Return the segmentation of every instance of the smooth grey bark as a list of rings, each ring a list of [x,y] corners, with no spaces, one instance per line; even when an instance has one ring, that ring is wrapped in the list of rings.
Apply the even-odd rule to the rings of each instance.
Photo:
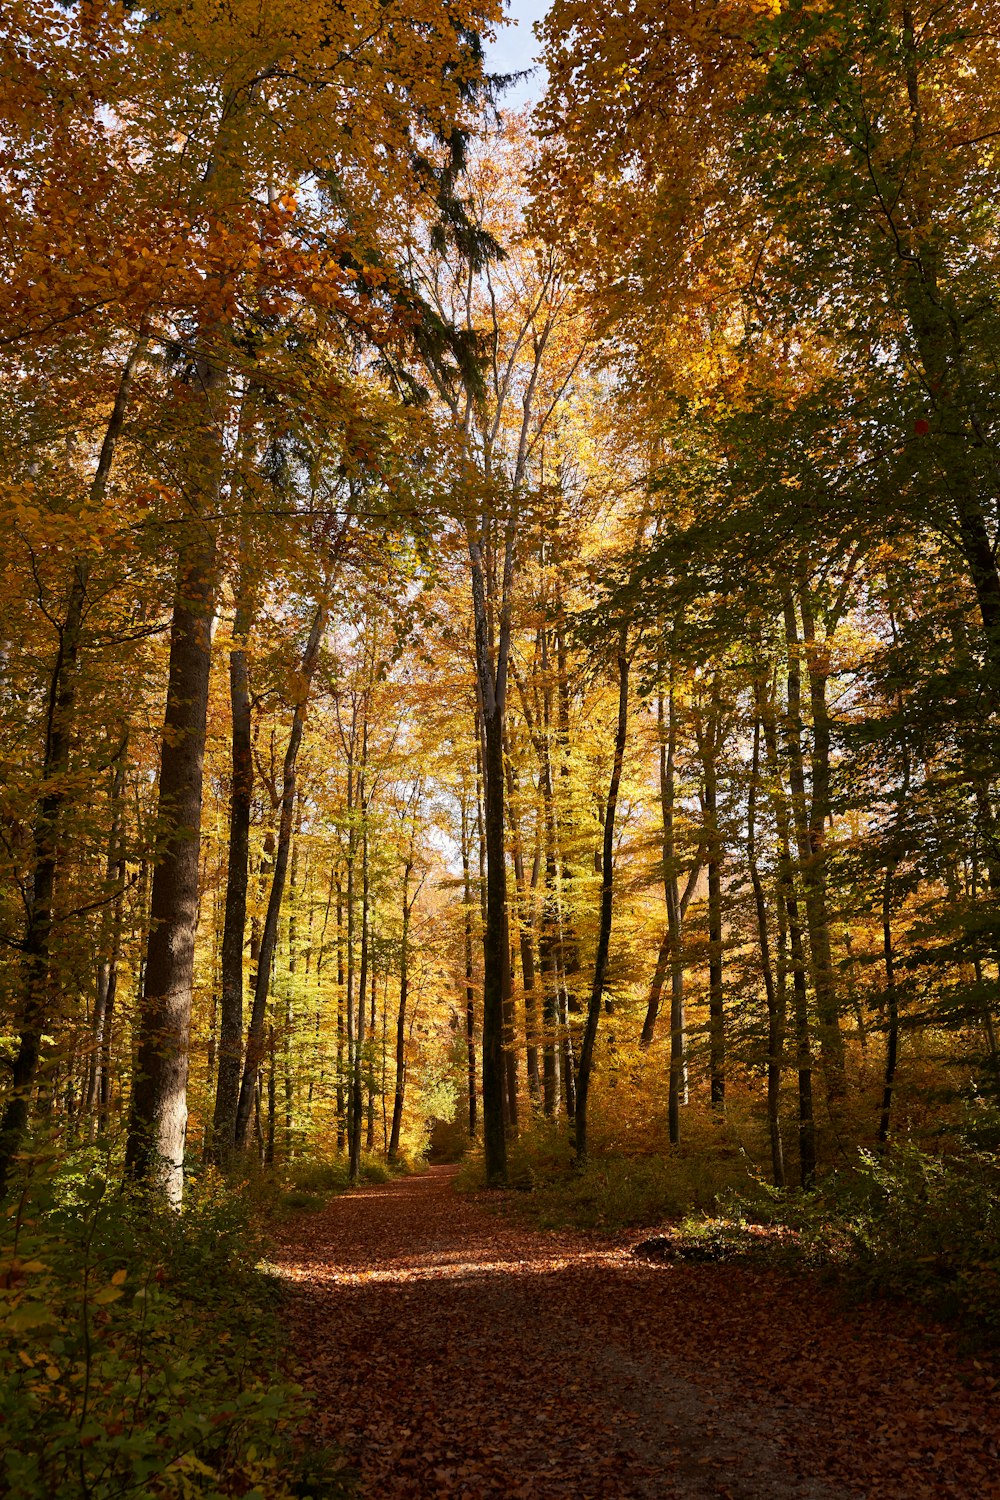
[[[143,992],[137,1027],[138,1041],[126,1146],[126,1172],[135,1180],[159,1187],[173,1206],[181,1204],[187,1115],[186,1095],[194,954],[198,906],[201,805],[216,568],[215,525],[196,520],[179,557],[171,631],[167,699],[161,748],[157,820],[157,852],[153,870]]]

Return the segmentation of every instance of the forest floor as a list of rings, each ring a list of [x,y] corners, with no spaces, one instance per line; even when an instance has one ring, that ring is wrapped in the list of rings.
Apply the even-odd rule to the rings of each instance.
[[[996,1500],[1000,1495],[1000,1391],[988,1371],[957,1353],[951,1335],[905,1308],[882,1303],[849,1308],[813,1278],[727,1265],[652,1264],[629,1254],[641,1232],[619,1237],[531,1230],[453,1188],[454,1167],[435,1167],[425,1174],[355,1191],[284,1227],[279,1248],[294,1373],[311,1395],[310,1442],[341,1445],[360,1472],[365,1500],[461,1496],[468,1500],[956,1500]]]

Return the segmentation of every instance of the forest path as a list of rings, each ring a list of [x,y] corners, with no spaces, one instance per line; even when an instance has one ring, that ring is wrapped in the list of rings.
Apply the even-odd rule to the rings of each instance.
[[[993,1500],[1000,1495],[997,1399],[977,1367],[956,1357],[949,1335],[885,1304],[846,1311],[810,1279],[715,1265],[653,1265],[601,1237],[527,1230],[453,1189],[454,1168],[434,1167],[425,1174],[337,1197],[320,1213],[296,1220],[282,1233],[281,1272],[290,1288],[287,1317],[296,1374],[313,1397],[309,1438],[342,1445],[360,1469],[365,1500],[461,1496],[468,1500],[937,1500]]]

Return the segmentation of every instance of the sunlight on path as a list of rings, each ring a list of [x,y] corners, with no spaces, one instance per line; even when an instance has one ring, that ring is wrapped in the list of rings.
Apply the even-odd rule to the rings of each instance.
[[[366,1500],[461,1496],[468,1500],[857,1500],[935,1500],[947,1496],[989,1500],[1000,1491],[981,1489],[993,1418],[960,1388],[954,1369],[935,1370],[940,1334],[895,1326],[892,1312],[867,1309],[864,1321],[839,1312],[809,1283],[724,1266],[652,1266],[594,1236],[528,1231],[454,1191],[452,1168],[433,1168],[422,1176],[348,1194],[287,1228],[279,1266],[290,1292],[288,1320],[299,1377],[314,1397],[310,1437],[343,1445],[361,1470]],[[895,1405],[894,1377],[912,1374],[915,1353],[922,1363],[926,1405],[906,1423]],[[920,1454],[944,1443],[955,1448],[948,1488],[931,1479]],[[952,1404],[964,1399],[962,1440],[955,1437]],[[963,1475],[961,1457],[976,1463]]]

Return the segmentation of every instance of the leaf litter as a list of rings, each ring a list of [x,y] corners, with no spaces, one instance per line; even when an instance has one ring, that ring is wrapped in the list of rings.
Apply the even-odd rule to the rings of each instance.
[[[959,1355],[952,1334],[904,1307],[881,1302],[847,1309],[814,1278],[740,1266],[650,1262],[629,1253],[636,1239],[529,1229],[454,1191],[452,1167],[433,1167],[425,1174],[335,1197],[323,1211],[288,1223],[280,1235],[279,1266],[288,1289],[286,1315],[293,1369],[310,1396],[309,1441],[340,1445],[360,1472],[362,1494],[372,1500],[747,1500],[1000,1500],[1000,1387],[991,1368]]]

